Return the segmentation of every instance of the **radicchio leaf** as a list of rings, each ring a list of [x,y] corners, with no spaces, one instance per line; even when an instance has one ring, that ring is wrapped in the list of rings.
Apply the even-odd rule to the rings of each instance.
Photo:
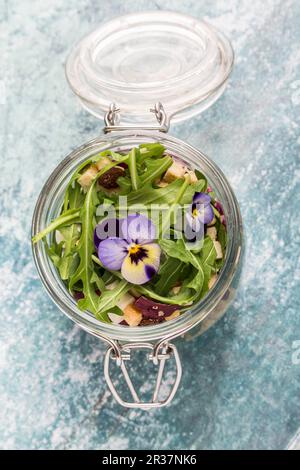
[[[141,295],[136,301],[134,305],[141,310],[143,317],[148,319],[150,318],[154,319],[167,317],[171,315],[176,310],[180,309],[180,305],[171,305],[160,303],[155,302]]]

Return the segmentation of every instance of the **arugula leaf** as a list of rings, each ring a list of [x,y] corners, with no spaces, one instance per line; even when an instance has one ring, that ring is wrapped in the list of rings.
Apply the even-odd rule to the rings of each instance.
[[[227,244],[227,234],[225,226],[220,222],[222,221],[217,220],[216,226],[217,230],[217,238],[220,243],[222,248],[222,252],[225,253],[226,248]]]
[[[139,152],[139,150],[135,147],[133,147],[129,154],[128,159],[128,164],[131,180],[133,190],[138,190],[140,183],[139,176],[137,170],[137,160]]]
[[[101,157],[106,157],[110,156],[112,160],[117,161],[117,162],[124,161],[124,155],[113,151],[111,150],[105,150],[93,156],[92,158],[94,162],[98,161]]]
[[[194,289],[197,293],[197,296],[201,294],[202,289],[205,278],[205,274],[202,262],[200,258],[186,248],[183,239],[180,239],[176,241],[164,239],[160,240],[160,245],[167,255],[171,257],[176,258],[180,260],[185,263],[188,263],[197,270],[192,270],[192,277],[182,284],[186,287]]]
[[[77,224],[73,224],[66,227],[61,228],[60,231],[64,239],[63,245],[63,249],[59,266],[60,275],[63,280],[67,280],[71,274],[71,268],[74,268],[74,252],[76,243],[79,239],[80,235]],[[69,200],[69,207],[72,209],[79,208],[83,201],[84,197],[80,185],[76,182],[75,186],[70,193]]]
[[[159,279],[154,286],[156,294],[157,293],[160,295],[165,296],[169,293],[170,289],[177,283],[175,282],[181,281],[185,276],[189,270],[186,264],[175,258],[170,258],[166,259],[165,263],[163,264],[158,273]]]
[[[111,164],[107,165],[100,171],[97,174],[86,194],[83,206],[80,213],[81,219],[81,235],[79,241],[77,250],[80,260],[79,265],[75,273],[71,276],[69,284],[69,289],[72,290],[73,286],[80,281],[82,282],[84,298],[78,301],[78,307],[84,310],[89,310],[101,317],[101,313],[98,311],[99,297],[96,292],[95,285],[92,279],[94,268],[92,256],[94,251],[94,226],[96,222],[95,218],[96,208],[96,204],[98,200],[96,188],[96,182],[99,176],[100,176],[111,168],[118,164],[118,162],[112,162]],[[103,321],[107,321],[107,316],[103,314]]]
[[[94,250],[94,244],[93,237],[94,231],[97,196],[95,184],[99,176],[100,176],[111,168],[118,164],[118,162],[112,162],[112,163],[97,173],[97,174],[86,194],[83,206],[80,214],[81,216],[81,234],[78,245],[77,251],[80,258],[79,265],[75,273],[71,276],[69,284],[69,289],[72,290],[73,286],[80,281],[82,282],[84,298],[78,301],[78,307],[84,310],[89,310],[100,317],[102,308],[98,307],[101,302],[102,295],[99,297],[96,292],[95,285],[92,279],[94,271],[94,266],[92,257]],[[103,314],[103,321],[107,321],[107,315]]]
[[[152,182],[161,177],[162,174],[165,173],[168,168],[172,165],[172,161],[171,157],[167,156],[164,157],[160,159],[155,160],[151,158],[147,158],[145,161],[146,171],[142,174],[141,179],[142,186]]]
[[[165,239],[160,239],[159,243],[164,252],[170,257],[179,259],[185,263],[189,263],[197,269],[199,265],[197,258],[193,253],[185,248],[184,240],[180,239],[176,241]]]
[[[49,246],[46,240],[43,240],[45,247],[46,252],[55,266],[58,268],[60,264],[61,259],[62,247],[63,243],[56,244],[56,242],[52,242]]]
[[[199,261],[199,268],[200,268],[201,265],[201,269],[197,269],[193,269],[191,277],[187,281],[187,282],[183,284],[186,287],[193,289],[195,292],[195,296],[193,300],[194,302],[196,299],[200,299],[202,292],[203,286],[205,279],[205,273],[203,267]]]
[[[202,190],[204,193],[207,189],[208,185],[207,179],[203,173],[196,169],[195,168],[195,173],[198,179],[199,180],[203,180],[205,183]]]
[[[129,206],[135,204],[143,204],[145,205],[157,203],[158,204],[172,204],[178,192],[182,185],[183,180],[178,179],[171,183],[167,186],[162,188],[153,188],[150,186],[144,187],[136,191],[131,192],[128,196],[128,202]],[[184,194],[181,200],[181,204],[187,204],[191,203],[194,193],[202,190],[204,183],[203,179],[195,183],[189,185]]]
[[[71,177],[66,189],[64,199],[63,208],[63,212],[65,212],[68,208],[72,208],[72,193],[70,193],[70,190],[75,187],[74,186],[74,182],[80,177],[82,170],[86,168],[89,165],[96,162],[109,155],[110,155],[114,154],[114,158],[116,160],[117,160],[117,156],[122,157],[122,156],[113,152],[109,151],[104,151],[102,152],[97,154],[91,157],[87,160],[86,160],[77,167],[75,171]]]
[[[204,241],[202,249],[199,255],[201,260],[204,265],[206,264],[211,267],[213,267],[215,263],[216,257],[216,250],[213,242],[209,236],[204,237]]]
[[[207,236],[204,240],[203,247],[201,251],[198,256],[198,259],[200,259],[203,267],[204,277],[202,290],[201,295],[202,298],[206,294],[209,289],[208,287],[209,281],[212,275],[216,268],[215,266],[216,260],[216,250],[213,241]]]
[[[117,179],[117,183],[120,189],[119,194],[122,195],[126,195],[130,193],[132,189],[132,185],[131,180],[129,177],[125,176],[121,176]]]
[[[124,315],[124,313],[121,308],[117,307],[119,306],[115,306],[111,308],[106,312],[105,312],[106,314],[111,313],[113,313],[117,315],[122,316]]]
[[[163,154],[165,150],[165,148],[162,144],[158,143],[149,143],[147,144],[143,144],[139,145],[140,153],[140,161],[145,159],[147,158],[162,157]]]
[[[134,286],[133,291],[140,293],[160,302],[175,305],[181,305],[183,306],[190,305],[193,301],[195,295],[191,289],[181,289],[178,295],[168,296],[163,296],[156,293],[150,286],[148,287],[145,285]]]
[[[71,209],[64,212],[49,224],[45,229],[34,236],[32,237],[32,241],[35,245],[38,241],[42,239],[51,232],[61,227],[79,222],[80,222],[80,210],[76,209]]]
[[[100,293],[105,290],[105,284],[100,276],[98,276],[97,272],[94,270],[91,277],[91,282],[96,284],[97,288],[99,289]]]
[[[92,277],[94,270],[92,258],[92,255],[94,251],[93,234],[94,229],[93,222],[95,210],[93,194],[96,190],[94,185],[92,184],[87,193],[81,213],[82,228],[78,246],[78,252],[80,259],[79,265],[75,273],[71,276],[69,284],[70,291],[76,283],[80,281],[82,282],[84,298],[79,300],[78,305],[82,310],[89,310],[94,313],[96,313],[98,308],[99,298],[95,290],[94,284],[92,281]]]
[[[103,315],[107,316],[107,312],[114,308],[122,296],[130,289],[131,285],[125,280],[120,280],[117,286],[112,290],[106,290],[101,293],[100,301],[98,303],[97,309],[94,313],[98,319],[103,320]]]
[[[189,183],[188,179],[184,179],[186,180],[181,180],[181,186],[176,195],[173,201],[170,205],[167,212],[163,214],[163,219],[160,230],[160,236],[162,236],[167,228],[170,227],[172,218],[174,211],[178,204],[180,204],[185,192],[186,192],[189,185]]]

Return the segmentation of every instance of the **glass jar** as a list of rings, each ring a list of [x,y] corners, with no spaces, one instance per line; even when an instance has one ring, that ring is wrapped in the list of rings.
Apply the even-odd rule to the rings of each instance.
[[[33,246],[34,259],[41,279],[49,294],[60,310],[87,332],[106,341],[109,345],[104,362],[104,373],[111,392],[120,404],[127,407],[147,408],[165,406],[172,400],[181,379],[181,366],[176,346],[169,341],[188,332],[193,335],[196,325],[201,333],[219,318],[226,310],[233,297],[238,279],[242,249],[242,222],[237,200],[226,178],[217,165],[199,150],[180,140],[165,134],[169,123],[162,109],[156,107],[156,116],[159,122],[158,130],[149,130],[157,127],[146,123],[138,125],[134,124],[137,115],[124,127],[116,123],[116,116],[113,105],[106,115],[106,132],[114,131],[88,142],[68,155],[55,169],[45,184],[38,199],[33,216],[32,233],[35,234],[44,229],[60,212],[66,187],[76,167],[93,155],[107,149],[119,152],[126,152],[134,146],[147,142],[160,142],[170,154],[184,159],[192,168],[196,168],[205,174],[217,197],[222,203],[226,219],[228,240],[224,263],[217,281],[204,298],[180,316],[170,321],[152,325],[133,327],[114,324],[108,324],[98,321],[93,314],[78,309],[75,299],[69,293],[46,252],[44,244],[38,243]],[[130,358],[131,349],[146,349],[150,360],[158,366],[158,374],[152,400],[146,403],[141,401],[133,386],[125,364]],[[117,391],[110,375],[110,361],[114,359],[123,373],[134,401],[124,401]],[[176,361],[176,376],[167,398],[160,400],[159,395],[165,361],[173,357]],[[178,15],[182,19],[190,18],[175,14],[178,23]],[[161,17],[159,13],[155,13],[156,21]],[[152,27],[154,19],[151,12],[150,16]],[[161,13],[165,22],[165,12]],[[130,15],[136,19],[137,15]],[[70,66],[68,61],[67,70]]]

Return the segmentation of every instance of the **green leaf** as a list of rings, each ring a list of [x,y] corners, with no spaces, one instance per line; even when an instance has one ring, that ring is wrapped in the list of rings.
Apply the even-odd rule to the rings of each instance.
[[[165,150],[165,148],[162,144],[158,143],[149,143],[145,144],[141,144],[139,147],[140,151],[140,161],[145,159],[148,158],[157,158],[162,157],[163,154]]]
[[[94,266],[93,261],[94,243],[93,236],[95,221],[96,204],[97,198],[95,184],[99,176],[118,164],[118,162],[113,162],[109,165],[108,165],[97,174],[86,194],[83,206],[80,214],[81,216],[81,234],[77,250],[80,260],[79,265],[76,271],[70,279],[69,286],[70,291],[77,282],[82,282],[84,298],[79,300],[78,307],[84,310],[89,310],[100,317],[101,317],[101,313],[99,313],[102,309],[98,307],[101,302],[102,295],[99,297],[96,292],[95,284],[93,281]],[[103,315],[103,321],[107,321],[107,315]]]
[[[133,190],[138,190],[140,183],[139,176],[137,170],[137,160],[139,152],[139,150],[135,147],[133,147],[129,154],[128,160],[128,164],[131,180]]]
[[[131,180],[129,177],[125,176],[121,176],[117,179],[117,183],[120,189],[119,194],[122,195],[126,195],[130,193],[132,189],[132,185]]]
[[[80,211],[77,209],[71,209],[66,211],[59,216],[48,225],[45,229],[34,236],[32,238],[33,243],[36,243],[50,233],[55,230],[63,226],[69,225],[78,222],[80,222]]]
[[[194,302],[197,297],[199,299],[202,293],[203,286],[205,278],[205,275],[204,270],[202,264],[200,270],[200,264],[199,262],[199,267],[198,269],[194,269],[190,278],[184,285],[185,287],[193,289],[195,291],[195,295]]]
[[[205,183],[202,190],[204,193],[207,190],[208,184],[207,180],[204,174],[198,170],[196,169],[195,168],[195,173],[198,179],[199,180],[203,180]]]
[[[217,239],[220,243],[222,248],[222,252],[225,253],[226,248],[227,244],[227,234],[225,226],[220,222],[222,221],[217,221],[216,227],[217,229]]]
[[[170,289],[177,283],[175,282],[181,281],[185,274],[187,274],[187,265],[179,260],[175,258],[167,258],[165,262],[160,269],[158,274],[159,280],[155,284],[154,288],[156,293],[160,295],[165,296],[169,293]]]
[[[111,157],[111,159],[117,162],[124,161],[124,155],[121,154],[113,151],[111,150],[105,150],[97,154],[92,157],[93,162],[100,161],[98,160],[102,158],[100,157]]]
[[[184,242],[182,239],[176,241],[165,239],[160,239],[159,243],[164,252],[170,257],[179,259],[185,263],[189,263],[196,268],[198,268],[199,264],[197,257],[190,251],[186,249]]]
[[[102,279],[96,272],[97,271],[93,271],[91,278],[91,282],[96,284],[97,288],[99,289],[100,293],[104,291],[105,289],[105,284]]]
[[[122,309],[117,306],[115,306],[111,308],[106,312],[105,312],[106,314],[111,313],[113,313],[120,316],[123,316],[124,312],[123,313]]]
[[[178,179],[171,183],[167,186],[162,188],[153,188],[150,186],[144,187],[128,195],[128,202],[129,206],[135,204],[141,204],[145,205],[152,204],[172,204],[182,185],[183,180]],[[194,193],[202,190],[204,183],[203,179],[195,183],[189,185],[184,194],[181,200],[181,204],[187,204],[191,203]]]
[[[78,224],[73,224],[66,227],[61,228],[60,231],[64,239],[63,245],[64,247],[62,254],[60,263],[59,268],[60,275],[63,280],[67,280],[73,273],[71,272],[74,267],[74,257],[76,254],[74,253],[76,244],[79,239],[80,235],[80,231],[78,229]],[[79,208],[85,198],[78,183],[76,183],[74,188],[70,191],[69,200],[69,207],[72,209]]]
[[[131,285],[125,280],[120,280],[117,286],[112,290],[105,290],[101,295],[100,300],[98,304],[97,309],[95,312],[97,318],[101,320],[104,312],[107,312],[114,308],[122,296],[130,289]]]
[[[141,179],[141,184],[144,186],[148,184],[148,183],[152,183],[157,179],[161,177],[172,164],[172,158],[168,156],[165,156],[164,158],[158,159],[147,158],[145,161],[146,170],[142,175],[140,179]]]
[[[183,285],[189,288],[194,289],[198,297],[201,293],[202,289],[205,278],[205,274],[203,265],[201,260],[197,255],[186,249],[185,244],[183,238],[176,241],[163,239],[160,242],[160,246],[168,256],[179,259],[183,262],[191,265],[195,268],[192,272],[192,277],[187,280]]]
[[[46,240],[43,240],[45,247],[46,252],[47,254],[50,258],[54,265],[54,266],[59,267],[61,259],[62,247],[62,242],[58,244],[55,243],[57,242],[52,242],[49,246]]]
[[[206,236],[204,240],[203,246],[199,255],[201,260],[204,265],[206,265],[206,264],[211,267],[214,267],[215,262],[216,258],[216,250],[213,242],[209,236]]]
[[[142,286],[134,286],[134,291],[140,294],[145,295],[151,298],[160,302],[175,305],[180,305],[184,306],[189,305],[192,303],[195,296],[192,290],[187,288],[188,289],[181,289],[178,295],[170,296],[163,296],[158,294],[150,287],[144,285]]]
[[[178,204],[180,204],[183,198],[184,194],[187,190],[190,185],[189,186],[189,182],[186,178],[185,180],[181,180],[181,186],[178,190],[171,204],[170,204],[167,212],[163,214],[163,218],[160,230],[160,236],[162,236],[169,227],[170,229],[173,213],[174,215],[174,211]]]
[[[99,298],[95,291],[95,287],[92,281],[92,277],[94,270],[92,258],[92,255],[94,251],[93,234],[94,229],[93,222],[95,212],[94,199],[93,194],[96,190],[93,183],[87,192],[81,214],[82,227],[78,247],[78,254],[80,258],[79,266],[74,274],[70,277],[69,289],[71,290],[76,283],[80,281],[82,282],[84,298],[79,300],[78,307],[84,310],[89,310],[94,313],[96,313],[98,308]]]

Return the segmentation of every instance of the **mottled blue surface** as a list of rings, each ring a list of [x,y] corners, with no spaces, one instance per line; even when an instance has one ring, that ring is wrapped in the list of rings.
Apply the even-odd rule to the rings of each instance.
[[[300,426],[300,369],[295,348],[300,338],[299,241],[300,173],[299,167],[300,55],[300,3],[296,0],[233,0],[213,2],[191,0],[123,1],[63,0],[31,1],[1,0],[1,28],[7,39],[2,43],[1,60],[3,64],[0,86],[1,158],[1,222],[0,226],[1,318],[0,442],[2,448],[23,448],[202,449],[284,448],[293,440]],[[63,64],[72,44],[102,21],[127,12],[162,8],[175,10],[206,18],[227,33],[232,40],[236,51],[236,62],[233,76],[225,95],[203,115],[171,130],[173,134],[187,140],[215,159],[227,175],[239,199],[244,220],[247,245],[245,266],[237,299],[224,318],[204,335],[191,342],[178,342],[184,370],[182,384],[172,407],[149,412],[126,410],[114,403],[105,385],[102,374],[102,359],[105,345],[81,331],[55,307],[42,287],[32,261],[30,243],[30,225],[33,208],[42,184],[59,161],[73,148],[99,134],[102,124],[82,110],[69,89],[64,77]],[[147,378],[143,376],[141,363],[139,375],[146,388]]]

